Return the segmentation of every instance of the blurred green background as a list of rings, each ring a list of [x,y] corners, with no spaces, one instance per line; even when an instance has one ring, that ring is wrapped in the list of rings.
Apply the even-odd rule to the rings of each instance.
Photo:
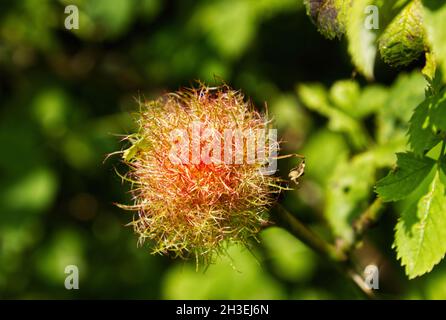
[[[127,203],[129,186],[122,183],[114,170],[125,170],[116,156],[105,160],[107,154],[121,149],[120,136],[132,132],[131,112],[137,109],[137,98],[150,99],[200,80],[213,85],[224,81],[236,89],[241,89],[261,108],[266,101],[285,142],[284,151],[304,153],[307,157],[307,173],[300,189],[285,194],[282,201],[303,220],[329,238],[345,232],[342,216],[330,217],[330,212],[350,214],[349,208],[372,197],[367,170],[382,176],[381,169],[394,163],[394,152],[404,147],[404,121],[423,96],[425,82],[420,75],[393,71],[379,62],[377,69],[377,84],[367,85],[362,79],[337,81],[354,77],[344,42],[326,41],[311,23],[300,0],[90,0],[68,1],[32,0],[12,1],[0,0],[0,17],[0,298],[35,298],[250,299],[302,299],[357,298],[359,294],[342,275],[286,232],[276,227],[270,228],[260,234],[261,243],[251,251],[237,247],[229,248],[230,256],[221,258],[204,272],[196,272],[194,262],[186,262],[149,254],[149,247],[136,248],[137,238],[126,224],[133,216],[114,206],[114,202]],[[395,213],[388,209],[379,227],[373,230],[358,256],[364,264],[378,263],[383,271],[380,289],[385,296],[403,298],[446,298],[446,272],[443,266],[421,279],[408,282],[391,249]],[[65,265],[78,265],[80,273],[80,290],[64,289]],[[64,7],[69,4],[76,4],[80,10],[79,30],[66,30]],[[391,147],[370,151],[371,139],[396,143]],[[325,103],[332,104],[349,118],[319,107]],[[282,162],[280,174],[286,177],[293,163]],[[347,196],[336,194],[340,190],[349,191]],[[360,103],[363,107],[359,113],[354,110]],[[334,235],[329,234],[327,224],[334,230]]]

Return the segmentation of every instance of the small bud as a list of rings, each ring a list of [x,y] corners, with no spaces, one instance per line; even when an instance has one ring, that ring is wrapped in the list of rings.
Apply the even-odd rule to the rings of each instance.
[[[379,40],[379,49],[383,60],[388,64],[395,67],[402,66],[406,66],[421,56],[427,47],[425,39],[425,31],[423,23],[423,8],[420,0],[414,0],[409,4],[400,12],[386,29]]]

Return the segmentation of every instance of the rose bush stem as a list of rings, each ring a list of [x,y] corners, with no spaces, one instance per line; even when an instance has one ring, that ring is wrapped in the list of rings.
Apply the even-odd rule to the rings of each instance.
[[[294,236],[320,255],[333,263],[336,268],[354,283],[354,284],[366,298],[374,298],[375,296],[371,290],[367,286],[363,279],[355,270],[353,263],[347,254],[322,238],[307,227],[295,216],[289,212],[286,208],[279,204],[274,207],[275,217],[280,226],[287,230]]]

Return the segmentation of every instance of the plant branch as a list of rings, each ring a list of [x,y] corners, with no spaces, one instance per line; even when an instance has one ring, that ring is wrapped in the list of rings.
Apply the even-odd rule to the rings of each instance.
[[[279,221],[287,230],[304,243],[312,249],[323,256],[327,257],[335,261],[343,261],[347,260],[347,256],[343,252],[338,250],[335,246],[327,242],[307,227],[299,220],[293,215],[285,209],[282,205],[278,204],[276,207],[277,216]]]
[[[281,225],[293,235],[323,257],[326,258],[336,265],[334,266],[348,277],[363,294],[368,298],[375,298],[375,297],[371,289],[369,289],[363,279],[355,270],[352,262],[349,258],[349,256],[332,244],[326,241],[307,227],[298,219],[283,207],[282,205],[278,204],[275,208],[276,216],[280,225]]]
[[[384,207],[383,202],[381,198],[376,198],[372,204],[363,212],[353,224],[354,236],[354,240],[352,246],[353,248],[357,243],[357,242],[361,240],[366,231],[371,227],[378,221],[381,216]]]

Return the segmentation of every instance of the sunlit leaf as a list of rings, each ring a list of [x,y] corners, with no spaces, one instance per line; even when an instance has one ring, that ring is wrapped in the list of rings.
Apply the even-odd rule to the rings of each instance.
[[[426,157],[419,157],[412,153],[398,153],[397,167],[386,177],[377,182],[376,191],[384,201],[398,201],[410,195],[427,176],[435,164],[434,160]]]
[[[371,79],[374,77],[374,67],[377,50],[376,39],[376,35],[373,30],[366,28],[365,23],[365,10],[367,6],[372,5],[373,0],[358,0],[353,1],[352,6],[346,26],[346,30],[348,41],[348,49],[354,65],[359,72],[363,74],[366,78]]]
[[[404,213],[397,224],[395,238],[395,246],[397,251],[398,259],[401,259],[401,264],[405,267],[406,275],[411,279],[429,272],[444,256],[446,252],[446,206],[445,187],[437,173],[428,190],[424,196]]]

